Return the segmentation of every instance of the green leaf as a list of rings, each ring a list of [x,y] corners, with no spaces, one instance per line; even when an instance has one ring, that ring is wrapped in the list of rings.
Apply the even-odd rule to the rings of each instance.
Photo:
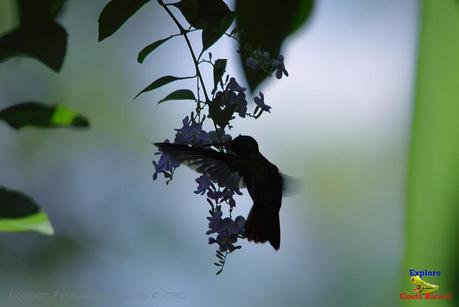
[[[9,190],[3,187],[0,187],[0,232],[36,231],[45,235],[51,235],[55,233],[52,226],[48,219],[47,215],[39,209],[38,205],[28,196],[16,191]]]
[[[59,71],[62,66],[66,51],[67,39],[67,34],[64,28],[57,23],[49,22],[50,23],[30,24],[22,26],[0,37],[0,61],[4,61],[15,56],[25,56],[32,57],[40,61],[55,71]]]
[[[218,85],[218,83],[222,83],[222,78],[226,70],[227,60],[228,59],[217,59],[214,64],[213,70],[214,86],[212,93],[212,94],[216,92]]]
[[[101,13],[99,17],[99,42],[110,36],[115,32],[133,15],[146,3],[150,0],[112,0],[105,6]]]
[[[191,90],[185,89],[180,89],[173,92],[158,102],[158,104],[159,104],[165,101],[174,100],[196,100],[196,99],[193,92]]]
[[[268,75],[264,72],[260,71],[255,71],[246,66],[246,61],[250,54],[243,45],[248,44],[252,49],[262,48],[270,53],[271,57],[275,58],[279,55],[282,44],[285,39],[304,24],[310,15],[314,5],[314,0],[287,0],[283,1],[271,0],[236,0],[236,18],[237,26],[240,32],[240,39],[242,43],[240,57],[241,62],[250,90],[253,92]],[[256,13],[256,18],[253,17]]]
[[[18,11],[21,25],[35,23],[48,22],[54,20],[61,12],[67,0],[17,0]]]
[[[458,87],[459,73],[459,4],[457,0],[446,0],[442,1],[424,0],[421,4],[420,32],[417,61],[418,65],[414,106],[412,118],[411,143],[408,166],[407,206],[406,211],[405,261],[403,271],[403,290],[412,288],[407,275],[408,268],[431,269],[442,272],[434,281],[445,293],[452,291],[453,299],[457,299],[459,292],[457,277],[459,270],[459,243],[458,239],[459,229],[459,95]],[[452,306],[458,303],[445,302],[444,306]]]
[[[221,0],[183,0],[179,2],[172,4],[178,8],[181,12],[190,25],[197,29],[203,29],[213,27],[219,23],[222,19],[232,14],[227,5]]]
[[[230,14],[226,16],[219,21],[214,26],[210,27],[204,28],[202,32],[202,43],[203,47],[202,52],[203,52],[210,47],[217,41],[220,39],[220,38],[226,31],[231,25],[234,21],[235,15],[232,11]]]
[[[178,77],[167,75],[169,76],[165,76],[161,77],[154,81],[139,93],[133,98],[135,99],[140,95],[143,93],[150,91],[151,91],[169,83],[179,80],[194,78],[194,76],[192,77]]]
[[[0,111],[0,120],[4,120],[6,122],[12,127],[16,129],[20,129],[27,126],[32,126],[44,128],[75,127],[81,128],[85,127],[89,127],[89,123],[87,119],[68,108],[62,105],[47,105],[36,102],[26,102],[9,107]]]
[[[0,186],[0,218],[18,218],[27,216],[35,214],[39,212],[40,210],[37,204],[29,197],[19,192],[13,191]]]
[[[169,39],[173,37],[171,35],[170,37],[159,40],[150,44],[143,49],[139,52],[137,60],[139,63],[143,63],[143,62],[148,55],[165,42],[169,40]]]

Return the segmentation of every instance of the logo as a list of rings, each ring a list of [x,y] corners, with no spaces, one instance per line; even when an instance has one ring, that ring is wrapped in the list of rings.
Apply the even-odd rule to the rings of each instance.
[[[400,292],[400,300],[451,300],[453,295],[449,292],[445,294],[436,293],[440,287],[432,282],[428,282],[422,279],[425,276],[429,276],[429,278],[437,277],[441,275],[441,271],[430,271],[428,270],[418,271],[414,269],[410,269],[409,272],[410,283],[415,286],[413,290],[414,293],[410,293]]]

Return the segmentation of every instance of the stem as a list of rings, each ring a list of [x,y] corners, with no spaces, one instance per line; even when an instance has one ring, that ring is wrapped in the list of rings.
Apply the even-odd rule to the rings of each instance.
[[[198,61],[195,54],[190,41],[187,35],[187,32],[172,13],[165,3],[164,4],[163,0],[158,0],[158,3],[163,7],[179,29],[181,34],[182,34],[185,39],[186,42],[193,60],[195,67],[197,76],[200,81],[204,94],[207,103],[210,101],[205,86],[202,75],[200,71]]]

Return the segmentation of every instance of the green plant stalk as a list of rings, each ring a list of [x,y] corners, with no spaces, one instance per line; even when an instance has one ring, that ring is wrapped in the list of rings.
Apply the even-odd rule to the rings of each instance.
[[[439,293],[452,292],[453,301],[435,301],[436,306],[452,306],[457,303],[459,288],[457,278],[459,271],[459,94],[458,88],[459,72],[459,0],[423,0],[422,5],[421,30],[419,45],[418,67],[410,153],[408,167],[405,259],[401,275],[403,281],[401,291],[412,293],[408,273],[409,268],[439,270],[442,275],[427,280],[439,285]],[[416,305],[421,303],[404,301],[406,305]]]

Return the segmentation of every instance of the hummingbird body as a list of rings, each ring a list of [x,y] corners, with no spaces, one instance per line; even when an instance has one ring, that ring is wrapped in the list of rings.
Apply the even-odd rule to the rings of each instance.
[[[283,179],[276,166],[268,161],[259,151],[257,141],[249,136],[239,136],[225,144],[228,153],[223,153],[216,150],[192,147],[185,145],[162,143],[155,144],[161,151],[173,159],[185,164],[201,173],[208,175],[212,181],[216,182],[221,186],[232,188],[246,187],[254,203],[248,216],[245,228],[247,239],[256,243],[263,243],[269,241],[276,251],[280,246],[280,235],[279,212],[282,200],[283,184]]]

